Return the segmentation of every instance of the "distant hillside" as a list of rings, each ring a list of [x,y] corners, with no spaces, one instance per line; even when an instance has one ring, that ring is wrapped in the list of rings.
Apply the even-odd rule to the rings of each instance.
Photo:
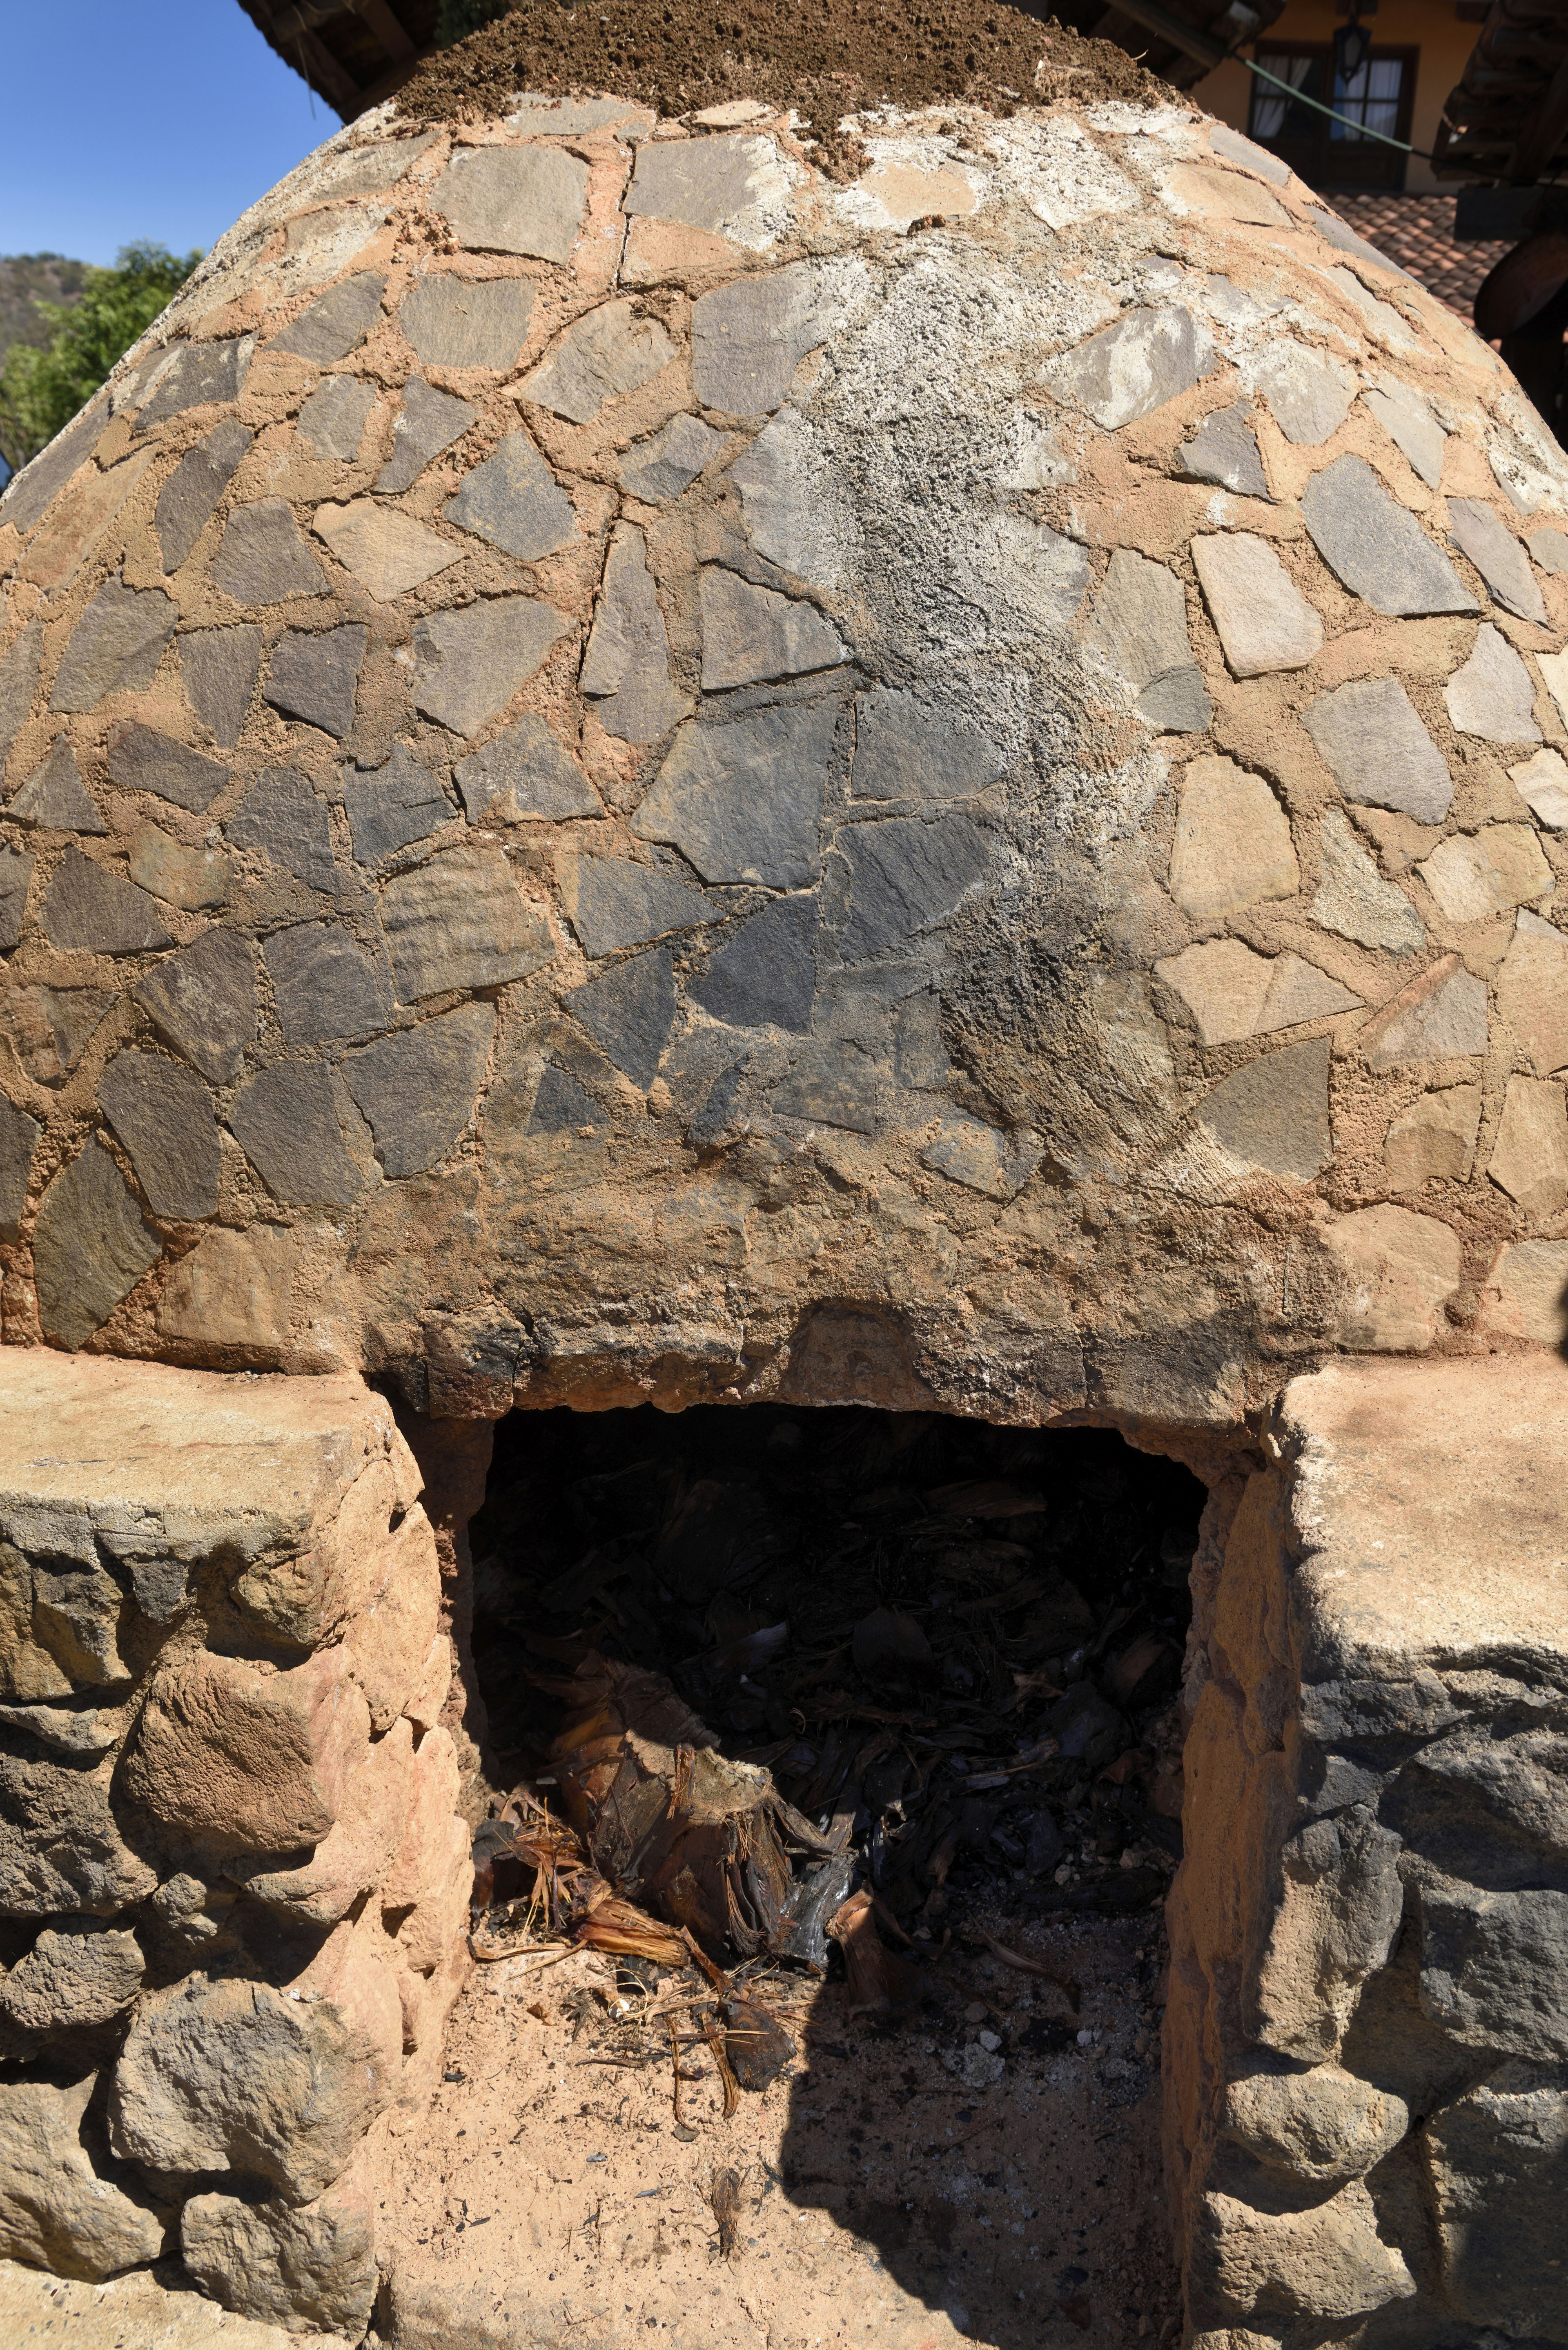
[[[60,303],[73,303],[82,290],[87,265],[56,254],[0,255],[0,364],[9,346],[18,342],[43,346],[49,331],[33,304],[38,299]],[[9,476],[9,469],[0,456],[0,487]]]

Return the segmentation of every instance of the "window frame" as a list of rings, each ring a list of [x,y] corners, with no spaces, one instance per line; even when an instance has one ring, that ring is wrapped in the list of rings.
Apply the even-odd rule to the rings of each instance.
[[[1333,126],[1326,116],[1314,117],[1318,129],[1310,141],[1293,137],[1262,138],[1251,128],[1258,104],[1280,94],[1272,85],[1251,77],[1247,135],[1288,163],[1309,186],[1330,189],[1403,189],[1407,156],[1375,139],[1333,138]],[[1402,68],[1394,138],[1409,142],[1420,54],[1419,45],[1374,43],[1368,63],[1398,62]],[[1279,60],[1308,57],[1322,67],[1324,87],[1333,88],[1333,47],[1330,42],[1260,39],[1252,54],[1266,70],[1280,72]]]

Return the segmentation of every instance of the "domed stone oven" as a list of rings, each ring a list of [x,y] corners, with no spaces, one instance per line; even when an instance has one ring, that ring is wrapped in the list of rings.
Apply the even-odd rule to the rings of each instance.
[[[1262,151],[1180,103],[888,110],[859,120],[856,178],[760,105],[665,122],[621,99],[521,99],[502,118],[414,130],[383,109],[331,140],[233,229],[86,412],[0,499],[0,827],[5,1653],[0,2130],[31,2198],[7,2244],[79,2275],[152,2258],[176,2217],[188,2266],[235,2306],[293,2310],[287,2278],[331,2270],[334,2322],[366,2321],[375,2259],[355,2163],[428,2092],[461,1962],[467,1742],[448,1630],[489,1422],[517,1403],[867,1402],[1042,1424],[1089,1418],[1189,1461],[1213,1488],[1189,1666],[1188,1857],[1172,1907],[1169,2133],[1196,2339],[1470,2341],[1472,2324],[1568,2339],[1548,2211],[1560,2213],[1563,1580],[1555,1497],[1508,1516],[1559,1453],[1567,1259],[1568,467],[1494,354]]]

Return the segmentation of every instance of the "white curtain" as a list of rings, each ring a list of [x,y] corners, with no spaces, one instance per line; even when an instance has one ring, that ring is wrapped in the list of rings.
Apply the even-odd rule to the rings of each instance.
[[[1334,104],[1338,111],[1351,116],[1369,129],[1390,137],[1397,135],[1402,66],[1399,59],[1371,60],[1352,81],[1335,80]],[[1329,127],[1332,139],[1359,141],[1363,132],[1349,123],[1335,121]]]
[[[1268,82],[1253,82],[1253,105],[1251,134],[1256,140],[1266,141],[1280,137],[1290,102],[1282,92],[1276,92]],[[1303,88],[1316,61],[1308,56],[1269,56],[1262,61],[1267,72],[1280,80],[1288,81],[1293,89]]]

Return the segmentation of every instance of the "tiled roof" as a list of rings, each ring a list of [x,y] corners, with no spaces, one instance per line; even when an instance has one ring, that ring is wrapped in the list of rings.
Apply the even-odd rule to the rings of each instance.
[[[1330,194],[1324,198],[1351,226],[1407,271],[1468,323],[1471,322],[1473,299],[1485,276],[1510,248],[1508,242],[1456,242],[1452,234],[1457,198],[1451,194],[1416,195],[1371,192]]]

